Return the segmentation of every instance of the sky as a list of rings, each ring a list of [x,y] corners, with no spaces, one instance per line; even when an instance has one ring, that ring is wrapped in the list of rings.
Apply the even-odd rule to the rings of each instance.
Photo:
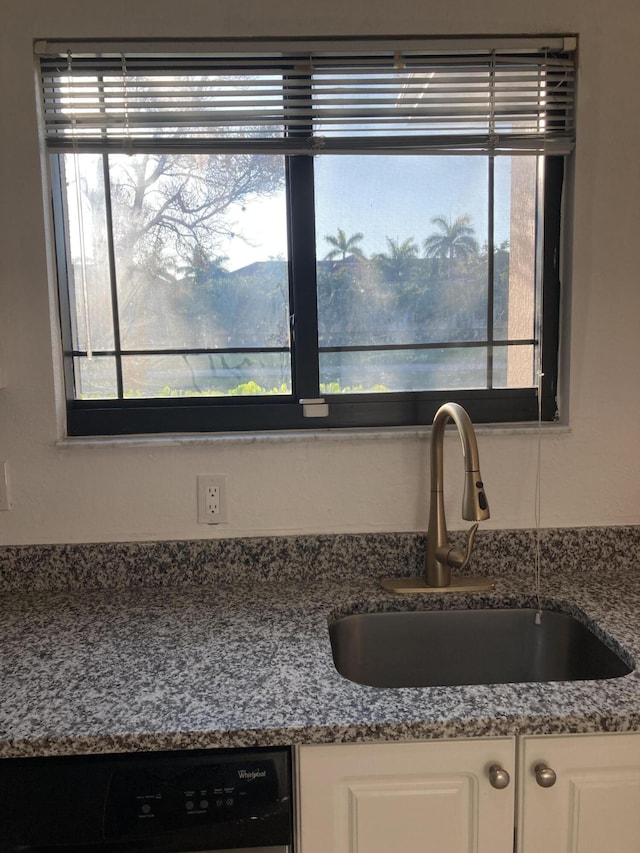
[[[332,247],[325,240],[326,235],[335,235],[339,227],[349,236],[358,232],[365,235],[359,246],[367,256],[388,250],[385,237],[401,242],[412,237],[420,247],[423,240],[437,229],[430,220],[439,215],[451,220],[468,213],[480,246],[487,240],[487,157],[461,156],[410,157],[369,155],[340,157],[327,155],[315,158],[315,187],[318,258],[323,258]],[[279,256],[286,257],[286,217],[283,194],[279,197],[256,201],[234,210],[230,215],[236,222],[236,232],[245,236],[251,245],[238,236],[223,251],[228,257],[227,268],[233,270],[255,261]],[[510,158],[496,158],[496,198],[495,244],[509,239]]]

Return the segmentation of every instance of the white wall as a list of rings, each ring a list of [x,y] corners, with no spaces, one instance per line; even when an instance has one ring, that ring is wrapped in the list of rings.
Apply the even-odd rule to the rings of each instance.
[[[13,510],[0,512],[0,544],[158,539],[293,533],[422,530],[425,526],[429,436],[299,438],[293,441],[146,443],[60,447],[61,406],[53,375],[58,363],[50,316],[50,288],[31,46],[35,37],[315,35],[332,34],[578,32],[580,36],[579,135],[576,161],[570,353],[570,430],[552,431],[542,437],[542,524],[548,527],[640,523],[640,392],[640,314],[640,171],[637,142],[640,137],[638,101],[640,22],[637,0],[537,0],[536,4],[501,0],[322,0],[107,0],[2,0],[0,7],[1,118],[0,197],[0,348],[4,356],[7,387],[0,391],[0,460],[10,464]],[[503,528],[532,526],[537,439],[535,433],[482,432],[479,436],[482,469],[492,508],[490,526]],[[231,523],[214,529],[195,523],[195,480],[197,473],[222,473],[228,476]],[[456,440],[447,439],[447,475],[449,526],[459,527],[460,464]],[[616,155],[605,153],[615,134]]]

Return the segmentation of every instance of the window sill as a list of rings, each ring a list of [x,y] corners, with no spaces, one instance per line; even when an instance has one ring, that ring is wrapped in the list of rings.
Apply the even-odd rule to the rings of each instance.
[[[175,434],[128,436],[80,437],[70,437],[57,440],[56,446],[63,449],[79,447],[154,447],[209,446],[219,444],[239,444],[256,443],[265,444],[324,441],[393,440],[412,438],[428,438],[432,430],[430,426],[402,427],[277,431],[206,434]],[[533,422],[507,424],[475,424],[476,435],[520,436],[537,434],[540,429],[544,436],[548,434],[558,435],[569,434],[572,430],[568,425],[559,423],[544,423],[540,426]]]

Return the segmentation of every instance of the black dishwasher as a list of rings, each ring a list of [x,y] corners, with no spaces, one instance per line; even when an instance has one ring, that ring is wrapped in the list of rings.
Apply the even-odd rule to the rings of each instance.
[[[96,851],[116,851],[123,853],[138,851],[259,851],[281,853],[292,850],[293,821],[290,748],[232,749],[8,759],[0,760],[0,851]]]

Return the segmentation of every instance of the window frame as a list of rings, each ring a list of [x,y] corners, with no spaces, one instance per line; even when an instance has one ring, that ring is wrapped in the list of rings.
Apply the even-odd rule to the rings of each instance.
[[[538,257],[539,301],[537,314],[540,326],[532,343],[539,348],[540,380],[539,388],[495,389],[328,394],[319,392],[315,231],[313,181],[313,158],[304,154],[285,154],[289,245],[289,268],[290,306],[292,317],[292,394],[279,396],[159,398],[100,400],[79,400],[74,398],[74,351],[72,347],[72,325],[67,282],[66,238],[64,229],[62,172],[58,160],[61,154],[50,155],[54,231],[59,289],[59,304],[67,414],[68,436],[127,435],[170,433],[210,433],[422,426],[430,424],[439,405],[452,399],[464,406],[475,423],[502,423],[558,419],[557,404],[560,294],[561,216],[566,155],[545,155],[540,192],[542,203],[537,226],[543,228],[537,239],[542,248]],[[328,405],[327,417],[306,417],[299,400],[322,396]],[[487,251],[491,260],[493,248],[491,234]],[[486,311],[491,315],[494,307],[489,297]],[[509,342],[495,340],[490,346],[503,346]],[[492,281],[491,261],[487,280]]]

